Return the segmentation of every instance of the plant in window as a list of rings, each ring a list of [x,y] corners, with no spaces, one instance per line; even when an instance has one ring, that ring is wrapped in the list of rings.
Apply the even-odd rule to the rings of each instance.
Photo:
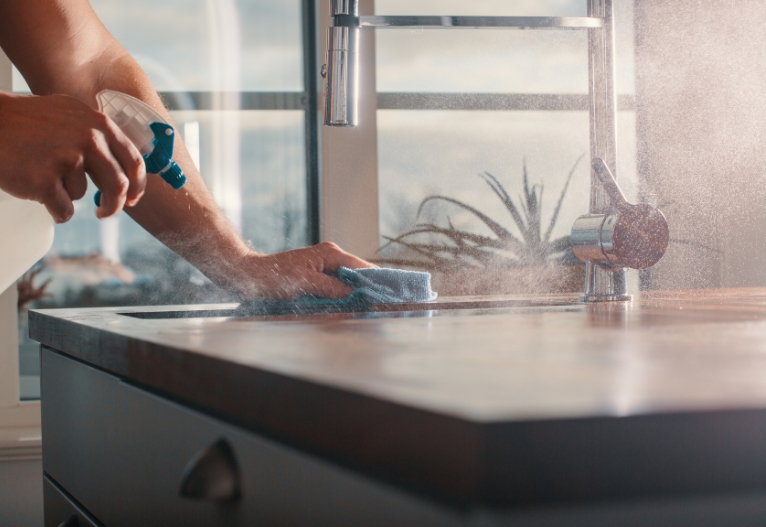
[[[17,304],[19,312],[26,309],[27,305],[32,302],[47,297],[52,295],[46,291],[52,279],[51,277],[36,286],[34,282],[37,277],[45,268],[45,264],[38,264],[22,276],[17,282],[18,297]]]
[[[433,202],[447,203],[468,212],[483,223],[494,236],[489,236],[456,228],[448,216],[446,228],[433,222],[417,224],[410,230],[396,237],[383,237],[388,241],[381,250],[391,247],[398,247],[400,257],[382,259],[385,263],[422,268],[434,271],[450,271],[481,268],[490,269],[509,269],[576,265],[581,263],[573,254],[568,236],[551,239],[570,181],[584,154],[577,159],[569,172],[550,221],[543,232],[542,217],[544,183],[530,186],[526,162],[523,163],[523,193],[518,202],[514,202],[505,188],[494,176],[486,172],[479,175],[504,206],[510,216],[511,228],[467,203],[451,197],[440,195],[432,195],[425,198],[418,207],[418,218],[426,205]]]

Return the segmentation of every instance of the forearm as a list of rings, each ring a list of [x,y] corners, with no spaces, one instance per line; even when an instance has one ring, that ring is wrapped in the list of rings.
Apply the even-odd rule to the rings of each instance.
[[[179,135],[176,134],[174,159],[183,169],[188,181],[180,190],[174,190],[159,177],[150,176],[147,181],[147,190],[142,199],[136,206],[124,209],[131,217],[170,248],[185,258],[216,282],[223,285],[230,279],[231,271],[222,268],[222,255],[231,260],[253,252],[231,226],[213,200]],[[123,92],[145,101],[156,109],[170,122],[169,116],[145,74],[130,56],[126,53],[104,69],[104,74],[93,83],[92,97],[103,89],[111,89]]]
[[[174,153],[174,159],[181,167],[187,177],[187,184],[179,190],[174,190],[159,177],[151,176],[147,179],[146,193],[138,204],[124,209],[136,222],[178,254],[182,256],[219,285],[226,286],[233,280],[232,270],[224,267],[223,260],[234,261],[251,252],[220,211],[206,187],[181,138],[177,132]],[[134,60],[125,51],[119,50],[103,58],[103,64],[87,79],[80,78],[77,85],[69,88],[90,105],[96,105],[96,94],[104,89],[112,89],[135,97],[151,105],[171,123],[170,117],[146,75]]]
[[[138,205],[124,209],[134,220],[174,251],[182,256],[219,285],[226,286],[238,277],[232,276],[232,270],[225,267],[223,261],[234,261],[252,252],[231,226],[213,200],[178,133],[175,145],[174,159],[181,167],[187,177],[187,184],[179,190],[174,190],[159,177],[149,176],[145,193]],[[123,92],[145,101],[161,113],[168,121],[172,122],[160,99],[154,90],[145,74],[132,58],[125,53],[103,69],[105,73],[94,80],[89,96],[95,101],[95,94],[104,89],[111,89]]]

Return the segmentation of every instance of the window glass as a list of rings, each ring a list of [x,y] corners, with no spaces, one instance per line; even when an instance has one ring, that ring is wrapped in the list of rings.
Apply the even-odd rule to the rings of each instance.
[[[376,31],[377,88],[382,92],[575,93],[587,93],[588,66],[587,61],[587,31],[451,30],[433,29],[423,30],[381,29]]]
[[[408,0],[375,0],[375,10],[377,15],[450,15],[473,16],[587,16],[587,0],[582,0],[473,0],[469,2],[462,0],[419,0],[415,2]]]
[[[128,4],[112,0],[92,0],[91,5],[107,28],[145,69],[157,91],[303,91],[302,68],[301,6],[299,0],[162,0],[135,0]],[[28,87],[18,71],[14,71],[13,84],[15,92],[29,92]]]
[[[133,0],[129,4],[113,0],[91,0],[92,6],[106,26],[146,70],[158,91],[299,91],[303,90],[300,9],[299,0],[146,0]]]
[[[449,30],[402,30],[376,29],[377,92],[430,93],[453,93],[454,110],[379,109],[378,114],[378,141],[380,226],[383,259],[418,263],[436,269],[435,282],[448,294],[485,294],[525,292],[551,292],[546,287],[504,291],[502,287],[486,290],[455,287],[439,279],[442,260],[433,258],[434,253],[453,261],[456,251],[462,261],[483,268],[471,254],[492,255],[491,269],[523,267],[527,274],[506,280],[507,284],[548,281],[543,272],[528,273],[529,268],[550,266],[577,267],[570,255],[556,253],[554,258],[537,258],[544,245],[527,239],[506,205],[488,183],[508,194],[525,226],[539,221],[538,236],[551,240],[567,237],[576,218],[588,212],[590,189],[589,163],[590,149],[589,115],[585,101],[582,110],[459,110],[462,98],[471,93],[584,95],[588,93],[587,31]],[[615,0],[616,87],[622,109],[617,118],[618,153],[617,174],[627,198],[635,199],[638,193],[634,107],[632,1]],[[376,14],[430,14],[534,16],[586,16],[586,1],[515,2],[424,2],[411,5],[399,0],[377,0]],[[474,251],[476,236],[497,237],[475,211],[503,226],[525,246],[530,261],[520,261],[517,251],[496,250],[485,239],[479,242],[481,252]],[[567,287],[578,291],[583,286],[583,271],[578,269]],[[527,174],[527,186],[540,215],[532,211],[525,195],[524,166]],[[389,243],[390,239],[422,229],[427,231],[400,239],[406,243]],[[423,202],[429,195],[449,198]],[[576,164],[569,186],[566,180]],[[458,238],[471,247],[459,247]]]
[[[587,33],[581,30],[453,30],[409,28],[405,29],[384,29],[376,31],[377,88],[382,92],[587,93]],[[375,7],[377,15],[563,16],[587,16],[586,2],[582,0],[534,0],[515,2],[488,0],[468,2],[433,0],[414,2],[399,0],[376,0]],[[614,0],[616,52],[616,86],[618,93],[634,93],[633,64],[633,14],[632,0]]]
[[[381,208],[381,234],[393,237],[417,223],[418,204],[427,196],[439,194],[464,200],[502,223],[509,219],[507,210],[480,175],[487,172],[496,177],[518,204],[523,191],[523,168],[526,163],[530,185],[544,184],[542,217],[543,225],[549,224],[568,175],[578,158],[585,156],[578,164],[552,232],[553,237],[567,236],[576,217],[587,212],[590,192],[589,169],[589,118],[586,112],[417,111],[380,110],[378,114],[379,181]],[[635,150],[635,115],[631,112],[619,112],[618,117],[619,141],[618,174],[621,186],[629,200],[637,197]],[[437,215],[438,209],[445,209],[442,220],[448,215],[454,225],[471,229],[480,227],[474,215],[435,203],[423,211],[426,217]]]

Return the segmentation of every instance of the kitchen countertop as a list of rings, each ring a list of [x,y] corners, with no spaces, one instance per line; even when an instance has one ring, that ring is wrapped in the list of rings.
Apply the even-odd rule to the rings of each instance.
[[[644,293],[631,304],[579,304],[576,297],[442,299],[437,304],[381,307],[376,313],[273,314],[234,305],[80,309],[30,311],[30,337],[49,347],[150,390],[296,448],[421,495],[459,506],[509,507],[516,504],[713,492],[766,487],[766,292],[766,288]]]

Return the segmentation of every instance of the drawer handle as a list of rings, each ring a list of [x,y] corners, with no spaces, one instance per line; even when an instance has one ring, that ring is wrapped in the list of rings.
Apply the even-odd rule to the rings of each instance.
[[[192,499],[219,502],[237,501],[241,497],[239,472],[233,450],[225,439],[219,439],[218,441],[200,451],[188,462],[183,473],[180,492],[181,496]]]
[[[80,527],[80,524],[78,519],[76,515],[73,515],[67,519],[58,526],[59,527]]]

